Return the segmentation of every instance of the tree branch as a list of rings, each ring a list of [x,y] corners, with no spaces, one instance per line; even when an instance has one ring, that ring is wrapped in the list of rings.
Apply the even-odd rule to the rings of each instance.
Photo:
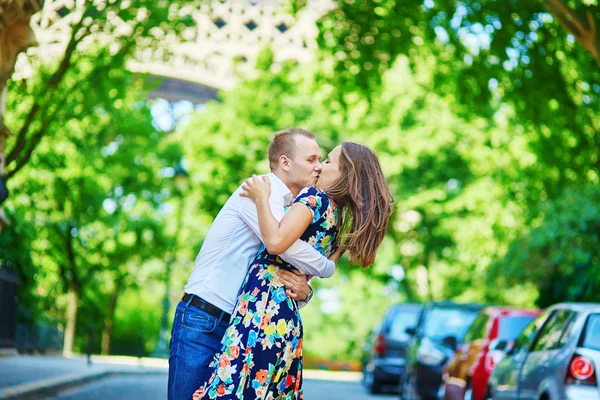
[[[73,237],[71,233],[69,228],[65,234],[65,248],[67,261],[69,268],[72,273],[72,279],[73,287],[77,293],[81,288],[81,282],[78,276],[77,271],[75,257],[75,253],[73,247]],[[69,227],[71,227],[71,223],[69,223]]]
[[[34,98],[39,99],[43,99],[50,88],[56,88],[62,80],[71,64],[72,57],[78,44],[85,36],[85,34],[78,38],[76,37],[80,29],[83,25],[83,19],[87,13],[83,13],[82,17],[78,23],[73,28],[70,40],[60,65],[53,75],[50,78],[43,92]],[[41,104],[37,101],[32,107],[27,116],[23,125],[18,134],[15,146],[8,155],[6,162],[6,166],[18,158],[25,146],[27,141],[27,134],[31,125],[41,108]]]
[[[57,106],[53,114],[45,118],[39,131],[30,139],[28,147],[23,156],[16,161],[16,165],[6,174],[5,181],[7,181],[13,176],[22,168],[24,167],[31,157],[33,152],[43,137],[45,136],[47,129],[54,120],[54,118],[58,112],[66,103],[68,95],[66,95]]]
[[[66,95],[61,102],[56,108],[54,113],[49,117],[45,119],[42,126],[35,136],[31,138],[28,148],[23,156],[19,158],[19,156],[27,145],[26,135],[33,120],[40,108],[40,104],[36,103],[28,115],[25,123],[20,131],[17,139],[17,143],[8,156],[5,167],[10,163],[16,160],[17,165],[12,170],[6,174],[6,181],[13,176],[29,161],[33,152],[45,134],[48,127],[53,120],[57,113],[68,100]],[[61,70],[63,70],[60,79],[62,79],[68,68],[72,54],[76,46],[76,43],[68,56],[69,60],[65,62],[67,58],[68,49],[59,69],[55,75],[50,80],[49,85]],[[117,55],[125,56],[130,51],[134,44],[128,41],[119,51]],[[110,64],[110,62],[92,70],[88,75],[88,77],[92,75]],[[55,83],[58,85],[59,81]]]
[[[563,0],[543,0],[545,7],[557,18],[559,22],[567,31],[573,35],[576,39],[594,58],[600,67],[600,42],[596,28],[596,24],[593,16],[591,12],[587,11],[585,17],[582,16],[565,4]]]

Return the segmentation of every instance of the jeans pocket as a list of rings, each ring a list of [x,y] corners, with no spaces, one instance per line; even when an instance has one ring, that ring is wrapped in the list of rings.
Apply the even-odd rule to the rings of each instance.
[[[217,318],[201,310],[196,311],[189,308],[182,314],[182,326],[184,329],[196,332],[202,332],[206,333],[211,332],[215,330],[217,326]]]

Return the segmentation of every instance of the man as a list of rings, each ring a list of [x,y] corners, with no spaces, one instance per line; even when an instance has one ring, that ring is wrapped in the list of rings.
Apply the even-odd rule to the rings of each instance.
[[[169,400],[190,399],[197,388],[210,377],[209,365],[215,354],[221,350],[221,340],[226,330],[249,265],[262,245],[262,241],[256,207],[250,199],[239,196],[239,187],[221,209],[209,231],[199,254],[196,259],[193,271],[185,288],[185,294],[176,311],[172,331],[168,390]],[[268,153],[271,172],[268,176],[271,183],[270,207],[275,217],[280,221],[283,217],[286,208],[302,188],[316,184],[321,168],[321,152],[313,133],[302,129],[293,128],[277,132],[269,146]],[[328,278],[335,270],[335,265],[307,243],[299,240],[279,256],[302,272],[295,274],[281,269],[278,274],[286,287],[288,296],[305,303],[311,299],[312,291],[303,273]]]

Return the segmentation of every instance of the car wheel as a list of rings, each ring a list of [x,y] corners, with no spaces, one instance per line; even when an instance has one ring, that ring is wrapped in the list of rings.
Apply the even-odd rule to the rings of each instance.
[[[382,392],[382,388],[381,385],[375,378],[373,371],[369,371],[365,369],[364,373],[363,374],[363,383],[367,391],[371,394],[378,394]]]

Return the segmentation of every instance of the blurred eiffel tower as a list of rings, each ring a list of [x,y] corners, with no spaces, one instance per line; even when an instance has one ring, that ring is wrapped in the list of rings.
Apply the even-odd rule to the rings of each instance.
[[[294,60],[301,63],[311,60],[317,45],[315,40],[318,32],[315,21],[335,5],[332,0],[309,0],[306,6],[294,16],[288,12],[289,0],[205,0],[199,9],[190,11],[195,24],[184,33],[183,40],[163,44],[171,49],[167,57],[160,49],[145,48],[138,51],[134,59],[126,65],[131,71],[145,73],[162,78],[162,84],[149,96],[163,98],[172,104],[183,99],[198,105],[216,97],[217,90],[233,88],[240,76],[252,76],[260,52],[268,46],[273,50],[275,66],[289,60]],[[6,82],[10,78],[17,80],[25,79],[33,75],[33,69],[29,62],[30,56],[45,61],[58,60],[64,52],[70,38],[71,27],[81,13],[84,2],[75,0],[0,0],[0,205],[4,201],[8,194],[3,178],[7,137],[11,134],[4,124]],[[0,206],[0,232],[7,223]],[[18,55],[27,49],[27,55]]]
[[[170,101],[189,100],[195,103],[201,103],[214,96],[217,89],[231,89],[239,77],[251,75],[259,54],[267,45],[273,50],[276,64],[290,59],[305,63],[313,58],[313,51],[317,46],[315,40],[317,33],[316,20],[334,5],[330,0],[313,0],[295,16],[288,13],[288,0],[206,0],[199,9],[190,13],[196,24],[183,34],[185,41],[168,43],[171,54],[166,56],[155,49],[146,48],[138,52],[136,59],[127,65],[130,70],[165,78],[162,85],[152,96],[160,96]],[[46,0],[42,11],[32,17],[32,26],[40,44],[28,52],[46,58],[57,58],[63,53],[68,41],[72,19],[77,17],[78,13],[74,12],[77,2],[70,0]],[[28,76],[31,72],[23,56],[17,66],[16,79]]]

